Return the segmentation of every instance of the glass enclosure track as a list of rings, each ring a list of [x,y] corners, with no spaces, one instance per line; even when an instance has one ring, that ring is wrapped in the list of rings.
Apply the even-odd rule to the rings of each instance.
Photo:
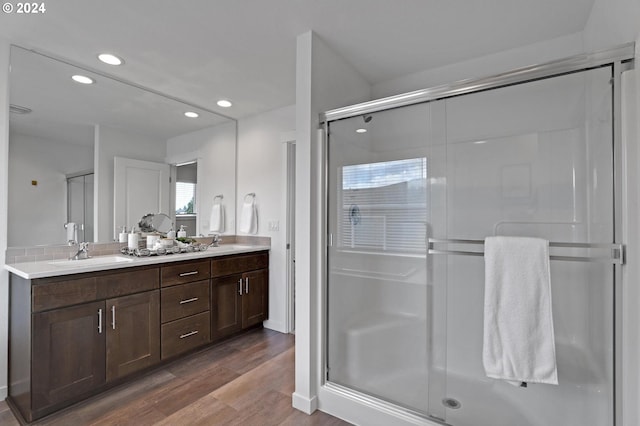
[[[582,54],[563,59],[525,67],[492,76],[465,80],[383,98],[327,111],[321,114],[320,122],[331,121],[408,105],[452,97],[492,89],[539,79],[598,67],[609,64],[628,61],[634,58],[635,43],[631,42],[617,47],[588,54]]]

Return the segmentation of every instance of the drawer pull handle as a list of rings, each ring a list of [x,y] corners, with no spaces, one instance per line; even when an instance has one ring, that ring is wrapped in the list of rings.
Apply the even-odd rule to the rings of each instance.
[[[189,337],[198,333],[197,329],[196,331],[192,331],[188,333],[184,334],[180,336],[180,339],[185,339],[183,338]]]
[[[116,328],[116,309],[115,305],[111,307],[112,315],[112,329],[115,330]]]
[[[240,278],[238,283],[239,285],[239,294],[241,297],[243,293],[242,292],[242,278]]]
[[[200,298],[196,297],[193,297],[195,298],[185,299],[187,300],[182,300],[178,303],[183,304],[194,302],[198,300]]]
[[[180,273],[179,276],[182,277],[193,275],[195,275],[199,273],[199,271],[192,271],[190,272]]]
[[[98,311],[98,319],[99,323],[98,326],[98,330],[99,334],[102,334],[102,317],[103,313],[101,307]]]
[[[249,279],[247,276],[245,279],[245,293],[248,294],[249,292]]]

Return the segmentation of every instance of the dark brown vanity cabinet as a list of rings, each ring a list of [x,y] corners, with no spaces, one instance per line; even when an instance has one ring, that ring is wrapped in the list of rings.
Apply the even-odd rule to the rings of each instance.
[[[267,251],[254,254],[240,255],[217,258],[211,261],[212,291],[212,324],[211,331],[213,339],[224,337],[244,329],[260,323],[268,318],[268,269],[269,259]]]
[[[225,256],[103,271],[29,280],[12,273],[10,280],[10,314],[9,403],[28,423],[124,381],[127,377],[242,330],[259,324],[267,318],[268,300],[268,251]]]
[[[35,279],[30,282],[14,275],[11,276],[10,374],[10,398],[27,421],[32,421],[95,392],[109,383],[155,364],[160,360],[159,268],[142,268],[122,272],[81,274],[54,278]]]

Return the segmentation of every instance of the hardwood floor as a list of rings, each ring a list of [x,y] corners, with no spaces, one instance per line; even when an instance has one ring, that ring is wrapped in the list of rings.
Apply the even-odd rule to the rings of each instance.
[[[152,373],[52,415],[33,424],[58,426],[105,425],[161,425],[165,426],[186,425],[222,425],[265,426],[269,425],[298,426],[337,426],[350,424],[319,411],[309,416],[291,407],[291,395],[294,390],[294,337],[265,329],[253,331],[173,363]],[[20,425],[3,400],[0,404],[0,425],[13,426]]]

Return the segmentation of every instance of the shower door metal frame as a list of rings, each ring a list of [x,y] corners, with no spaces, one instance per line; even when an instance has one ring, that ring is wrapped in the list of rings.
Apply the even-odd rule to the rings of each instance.
[[[327,323],[328,307],[328,277],[326,273],[329,247],[334,243],[327,226],[329,202],[328,171],[330,122],[405,106],[428,102],[520,84],[608,66],[612,67],[612,105],[613,195],[613,244],[623,247],[622,236],[622,200],[624,195],[622,191],[622,106],[621,73],[632,68],[635,55],[635,43],[631,42],[608,49],[521,68],[491,76],[474,79],[468,79],[330,110],[320,114],[319,150],[321,159],[320,180],[324,217],[322,221],[323,236],[327,240],[320,243],[325,247],[321,254],[321,312],[320,325],[321,329],[322,363],[321,385],[337,393],[366,403],[376,399],[328,381],[327,349],[328,333]],[[614,426],[621,425],[623,420],[622,391],[622,352],[621,348],[623,319],[622,306],[622,269],[624,262],[624,257],[620,262],[613,265],[613,314],[613,380]],[[416,415],[411,411],[383,403],[385,409],[410,418]]]

